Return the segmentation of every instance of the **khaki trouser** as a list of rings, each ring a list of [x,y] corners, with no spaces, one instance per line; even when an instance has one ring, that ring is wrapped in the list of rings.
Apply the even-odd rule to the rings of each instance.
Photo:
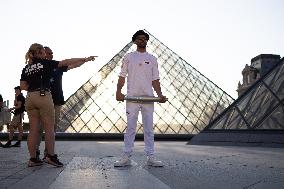
[[[55,119],[54,130],[56,134],[56,131],[57,125],[59,121],[61,108],[63,106],[59,105],[54,105]],[[38,145],[38,149],[42,140],[43,134],[43,125],[40,121],[39,128],[39,134]]]
[[[18,138],[18,140],[22,140],[23,130],[22,122],[24,114],[25,113],[21,113],[21,114],[14,115],[10,125],[9,126],[9,140],[13,140],[14,133],[14,129],[18,129],[19,133]]]
[[[46,92],[46,94],[45,96],[41,96],[39,95],[39,91],[35,91],[33,92],[28,92],[25,105],[28,115],[31,114],[34,116],[40,117],[44,116],[48,116],[49,118],[53,123],[54,126],[55,117],[54,108],[52,97],[50,92]],[[41,121],[40,120],[39,127],[39,144],[41,141],[41,139],[43,135],[43,125]]]
[[[43,117],[48,118],[53,124],[51,125],[54,125],[55,117],[53,100],[50,92],[46,92],[46,95],[44,96],[40,96],[39,91],[35,91],[33,92],[28,92],[26,99],[25,107],[28,114],[36,117]]]
[[[23,116],[24,118],[24,113],[19,114],[15,115],[14,115],[12,120],[10,124],[12,126],[15,128],[22,124]]]

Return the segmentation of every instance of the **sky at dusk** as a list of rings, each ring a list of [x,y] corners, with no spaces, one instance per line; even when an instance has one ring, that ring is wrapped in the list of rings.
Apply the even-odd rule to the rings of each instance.
[[[1,59],[0,92],[5,100],[14,100],[14,87],[19,85],[20,75],[25,63],[25,54],[32,43],[39,43],[50,47],[53,51],[55,60],[95,55],[100,56],[93,62],[87,63],[81,67],[63,74],[63,85],[65,100],[72,94],[130,41],[133,34],[140,29],[145,29],[234,98],[237,98],[237,83],[242,80],[241,72],[245,65],[250,63],[250,59],[260,54],[277,54],[284,57],[284,23],[284,0],[278,0],[165,0],[146,0],[142,1],[130,0],[105,0],[101,1],[87,0],[44,0],[11,0],[0,2],[0,14],[1,32],[0,39]]]

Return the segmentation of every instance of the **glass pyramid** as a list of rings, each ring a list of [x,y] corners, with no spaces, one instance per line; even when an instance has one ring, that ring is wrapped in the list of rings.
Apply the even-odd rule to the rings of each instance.
[[[158,58],[162,91],[167,97],[169,101],[163,104],[155,103],[154,122],[154,134],[194,134],[198,133],[206,127],[211,120],[212,120],[235,100],[203,75],[197,70],[148,32],[150,36],[148,43],[147,51]],[[137,45],[130,42],[72,95],[68,99],[62,109],[60,122],[57,131],[71,133],[123,133],[126,127],[125,102],[118,102],[115,98],[116,86],[122,62],[122,59],[125,54],[135,50]],[[137,133],[143,133],[141,115],[139,115],[137,129]],[[123,89],[123,93],[126,94],[126,84]]]
[[[205,130],[215,130],[219,129],[232,130],[243,130],[247,129],[254,130],[275,130],[284,129],[284,59],[282,58],[278,64],[263,77],[261,78],[255,83],[241,96],[233,103],[221,114],[212,122],[207,126]]]

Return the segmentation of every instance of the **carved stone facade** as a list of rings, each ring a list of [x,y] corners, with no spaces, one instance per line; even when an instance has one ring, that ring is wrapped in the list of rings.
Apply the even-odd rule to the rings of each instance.
[[[261,77],[265,75],[270,69],[280,61],[280,55],[268,54],[261,54],[251,59],[251,65],[246,64],[245,67],[242,72],[243,80],[242,85],[240,81],[239,80],[238,86],[237,93],[238,91],[238,96],[239,96],[245,92],[251,85]]]

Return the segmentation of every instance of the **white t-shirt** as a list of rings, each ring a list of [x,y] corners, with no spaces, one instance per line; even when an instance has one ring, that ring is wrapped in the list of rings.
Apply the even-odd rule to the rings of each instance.
[[[122,65],[121,70],[119,76],[123,77],[127,77],[127,95],[130,96],[154,96],[152,86],[152,81],[159,79],[159,74],[157,58],[147,52],[142,53],[137,51],[135,51],[130,53],[126,54],[122,61]]]

